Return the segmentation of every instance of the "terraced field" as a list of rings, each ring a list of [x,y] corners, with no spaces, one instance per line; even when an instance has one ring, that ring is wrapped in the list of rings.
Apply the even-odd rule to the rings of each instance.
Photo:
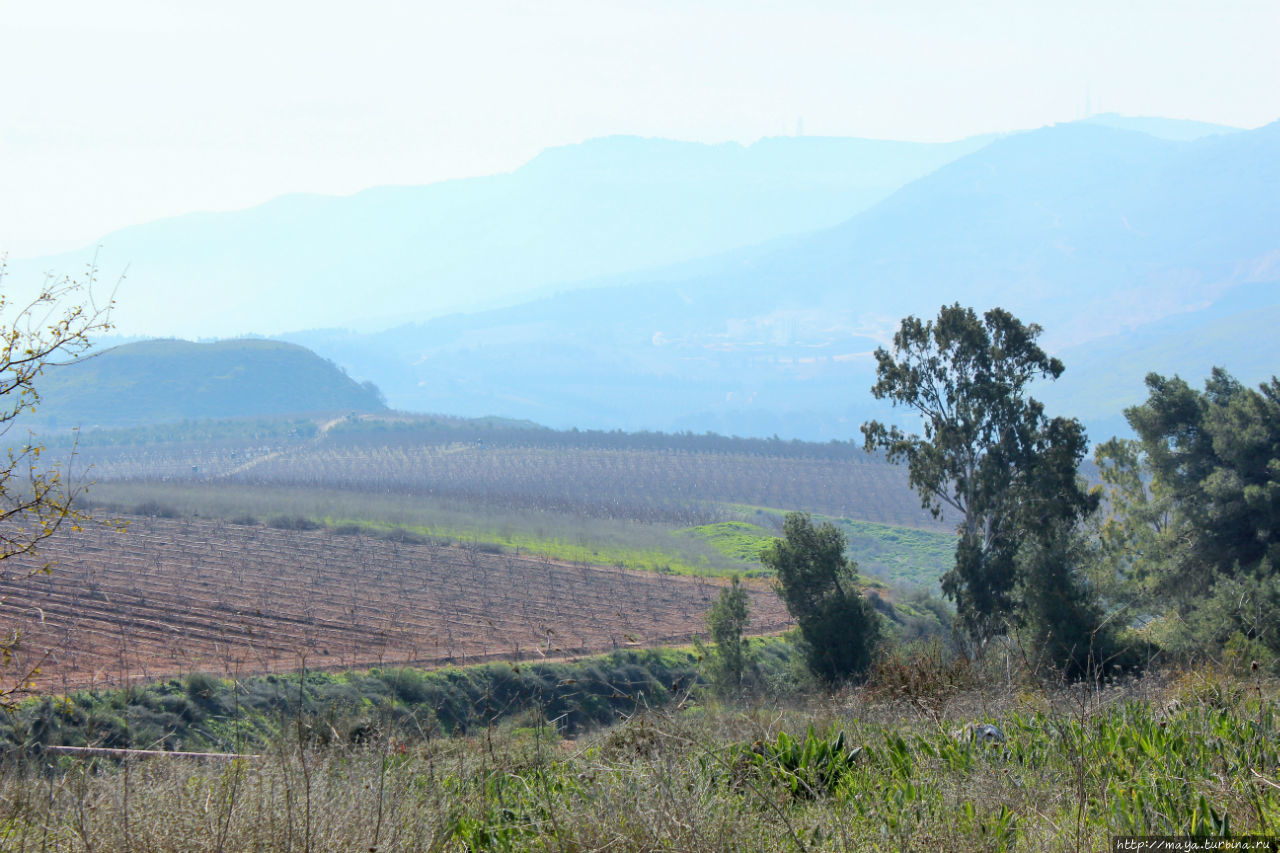
[[[229,674],[406,663],[435,664],[566,656],[627,646],[686,641],[702,628],[704,614],[718,588],[715,581],[638,572],[458,546],[407,543],[320,531],[290,531],[211,520],[175,520],[133,517],[125,533],[99,526],[61,534],[45,543],[41,558],[57,562],[52,573],[25,577],[43,563],[29,557],[5,560],[0,578],[0,619],[23,630],[23,644],[10,672],[40,664],[36,687],[47,690],[123,684],[197,670]],[[769,631],[787,625],[785,609],[764,583],[751,587],[754,630]]]

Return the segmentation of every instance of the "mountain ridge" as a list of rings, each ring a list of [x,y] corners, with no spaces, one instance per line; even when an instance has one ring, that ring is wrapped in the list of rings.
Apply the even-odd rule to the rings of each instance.
[[[841,404],[851,388],[870,388],[874,346],[886,343],[901,316],[934,316],[940,304],[960,301],[982,310],[997,304],[1045,328],[1045,345],[1064,351],[1203,310],[1251,283],[1258,285],[1254,307],[1274,304],[1280,261],[1280,125],[1188,141],[1161,140],[1141,132],[1086,125],[1064,125],[1004,138],[940,168],[837,226],[776,242],[769,250],[736,250],[703,260],[693,274],[631,275],[619,286],[563,293],[503,310],[449,317],[393,329],[365,340],[401,357],[401,379],[385,386],[396,407],[529,417],[556,426],[770,431],[782,416],[805,438],[847,437],[865,416],[884,416],[867,394]],[[317,333],[293,335],[345,362],[354,354]],[[1270,340],[1233,341],[1221,358],[1228,363],[1252,345],[1272,353]],[[1098,409],[1100,398],[1075,414],[1100,424],[1117,413]],[[665,404],[657,410],[642,401],[658,396]],[[1127,403],[1142,395],[1139,381]]]
[[[79,270],[96,252],[102,268],[129,262],[129,275],[119,294],[119,316],[126,332],[203,337],[349,324],[362,327],[482,308],[582,281],[677,263],[839,222],[906,182],[989,142],[985,136],[951,143],[909,143],[851,140],[776,139],[745,147],[617,137],[548,151],[514,172],[413,187],[376,187],[345,197],[292,194],[240,212],[193,214],[125,228],[101,239],[99,249],[10,263],[10,280],[37,280],[44,269]],[[204,309],[175,314],[168,307],[170,294],[178,286]],[[800,152],[817,148],[830,152],[819,164]],[[601,159],[627,166],[586,168]],[[637,152],[619,161],[615,148]]]
[[[903,315],[933,316],[940,304],[958,301],[982,310],[997,304],[1045,328],[1044,344],[1055,351],[1086,354],[1092,341],[1115,358],[1168,356],[1170,335],[1220,334],[1223,317],[1272,307],[1280,262],[1280,122],[1244,132],[1154,119],[1106,119],[966,141],[972,151],[873,140],[779,139],[711,146],[618,136],[549,151],[499,180],[469,179],[429,186],[433,194],[467,199],[466,216],[447,206],[415,214],[419,188],[374,188],[349,197],[288,196],[254,209],[254,216],[172,221],[160,228],[165,250],[191,264],[189,237],[214,254],[223,273],[245,267],[244,280],[223,298],[223,313],[250,327],[254,316],[244,306],[275,306],[302,331],[279,333],[382,385],[397,408],[516,416],[560,427],[698,429],[817,438],[847,437],[865,415],[886,416],[866,399],[874,347],[886,343]],[[631,268],[570,280],[528,277],[485,310],[455,311],[416,321],[404,279],[382,280],[360,260],[405,247],[482,292],[466,264],[499,237],[507,242],[490,272],[544,270],[560,255],[632,251]],[[836,174],[881,197],[834,223],[721,249],[690,224],[714,219],[730,244],[749,235],[743,226],[774,198],[770,180],[789,175],[788,203],[811,214],[812,200],[796,182],[835,180]],[[872,189],[875,168],[902,179],[894,164],[871,156],[833,173],[841,157],[877,148],[921,166],[918,155],[946,161],[889,191]],[[348,298],[398,307],[382,332],[346,331],[309,324],[312,317],[359,319]],[[270,246],[283,226],[305,235],[314,255],[294,270],[286,253],[265,264],[245,246]],[[475,232],[478,240],[438,257],[412,240],[442,222],[455,230],[433,237]],[[1085,419],[1115,418],[1097,407],[1116,396],[1087,378],[1061,399],[1081,402]],[[1246,359],[1246,345],[1271,354],[1270,341],[1227,341],[1222,362]],[[268,279],[286,273],[307,286],[275,292]],[[686,240],[660,264],[644,248]],[[198,231],[209,221],[234,223],[224,239]],[[848,185],[837,183],[823,198],[838,206]],[[1233,312],[1229,303],[1251,287],[1248,307]],[[575,238],[572,243],[541,240],[538,230]],[[197,295],[185,301],[193,316],[205,310]],[[336,281],[344,284],[347,302],[331,298]],[[644,151],[644,170],[622,168]],[[752,157],[771,166],[746,168]],[[691,174],[705,183],[683,186]]]

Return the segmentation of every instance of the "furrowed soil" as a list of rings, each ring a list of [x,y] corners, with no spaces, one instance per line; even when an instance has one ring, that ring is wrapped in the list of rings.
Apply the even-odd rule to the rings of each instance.
[[[132,517],[125,532],[99,525],[61,533],[42,544],[40,555],[6,559],[0,579],[0,610],[5,624],[20,628],[22,639],[11,672],[40,668],[32,679],[36,690],[60,691],[93,686],[117,686],[195,671],[233,675],[312,668],[347,668],[394,664],[437,665],[499,659],[537,659],[686,641],[704,630],[704,615],[720,589],[716,580],[653,574],[452,545],[409,543],[322,531],[291,531],[211,520],[178,520]],[[749,584],[754,632],[775,631],[790,625],[786,610],[765,581]],[[47,561],[54,564],[49,573],[38,573]]]

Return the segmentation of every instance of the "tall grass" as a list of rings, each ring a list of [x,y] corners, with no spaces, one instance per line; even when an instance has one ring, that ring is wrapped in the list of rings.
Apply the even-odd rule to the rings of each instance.
[[[1276,684],[1202,670],[1117,684],[1048,688],[952,671],[940,685],[888,681],[862,689],[787,699],[760,697],[748,708],[687,695],[666,709],[638,709],[613,728],[567,737],[535,713],[456,736],[411,740],[379,731],[357,744],[335,741],[321,747],[299,727],[287,730],[256,758],[217,762],[15,759],[0,779],[0,841],[11,850],[499,850],[595,851],[1104,850],[1115,834],[1280,833]],[[959,727],[977,719],[999,726],[1004,742],[986,743],[965,737]],[[917,701],[922,690],[933,698],[928,708]]]

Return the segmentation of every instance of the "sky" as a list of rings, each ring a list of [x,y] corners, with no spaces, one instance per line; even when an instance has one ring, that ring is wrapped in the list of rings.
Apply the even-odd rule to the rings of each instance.
[[[858,2],[743,0],[364,2],[236,0],[199,4],[152,0],[0,2],[0,250],[15,259],[82,247],[117,228],[187,212],[246,208],[285,193],[349,194],[371,186],[416,184],[513,170],[545,148],[615,133],[708,142],[739,141],[796,133],[937,141],[1078,119],[1088,111],[1194,119],[1251,129],[1280,118],[1280,4],[1272,0],[1079,0],[1073,3],[1009,0]]]

